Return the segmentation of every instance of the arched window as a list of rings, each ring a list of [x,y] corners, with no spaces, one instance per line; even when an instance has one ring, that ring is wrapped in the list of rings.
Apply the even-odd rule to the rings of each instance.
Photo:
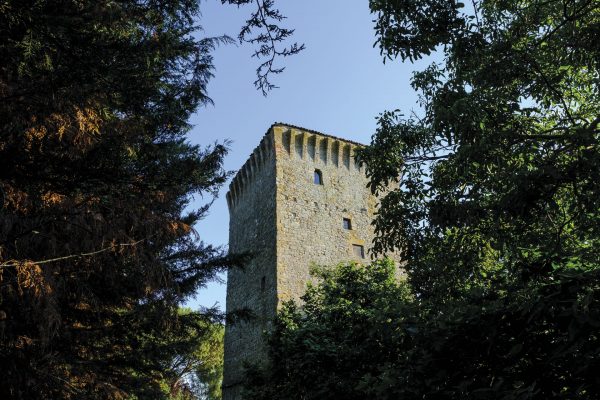
[[[320,185],[324,185],[323,184],[322,172],[318,169],[317,168],[314,172],[314,184]]]

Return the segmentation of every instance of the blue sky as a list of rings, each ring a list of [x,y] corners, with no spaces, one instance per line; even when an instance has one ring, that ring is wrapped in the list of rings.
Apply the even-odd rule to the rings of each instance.
[[[415,65],[398,61],[383,63],[378,49],[373,47],[375,39],[371,14],[366,0],[279,0],[276,5],[287,18],[283,24],[296,30],[293,40],[306,44],[306,50],[295,56],[279,61],[287,69],[271,80],[280,87],[265,97],[253,87],[257,60],[251,58],[252,49],[250,45],[220,47],[214,52],[215,76],[207,88],[215,104],[200,109],[191,120],[194,127],[189,138],[194,143],[207,144],[232,139],[231,150],[225,161],[226,170],[238,170],[273,122],[285,122],[367,144],[376,128],[376,116],[384,110],[400,109],[406,114],[417,107],[417,97],[409,84],[413,72],[426,64]],[[238,9],[233,6],[222,6],[219,0],[203,0],[201,25],[206,36],[229,35],[235,37],[252,10],[249,6]],[[227,245],[229,220],[225,196],[228,184],[223,187],[208,216],[195,227],[202,240],[218,245]],[[190,305],[212,306],[217,303],[224,311],[225,305],[225,284],[212,283],[202,290]],[[200,206],[202,199],[198,198],[195,204]]]

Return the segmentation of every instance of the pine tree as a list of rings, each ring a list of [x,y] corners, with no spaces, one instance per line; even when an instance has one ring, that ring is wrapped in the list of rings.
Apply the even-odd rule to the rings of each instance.
[[[180,315],[177,306],[223,268],[239,263],[239,259],[228,259],[219,249],[202,243],[192,227],[206,213],[208,205],[196,211],[186,211],[193,194],[211,197],[228,176],[221,165],[228,148],[225,143],[203,148],[191,144],[185,139],[190,114],[209,101],[205,87],[212,74],[211,49],[228,38],[199,38],[197,0],[139,1],[18,0],[0,4],[0,218],[0,397],[8,399],[105,398],[160,398],[166,396],[161,384],[170,372],[169,362],[185,340],[186,327],[198,327],[199,313]]]

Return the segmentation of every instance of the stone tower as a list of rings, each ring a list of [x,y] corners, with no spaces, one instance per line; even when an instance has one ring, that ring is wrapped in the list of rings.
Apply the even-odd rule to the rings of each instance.
[[[258,317],[250,321],[227,325],[225,336],[225,366],[223,388],[223,400],[239,400],[244,360],[257,361],[264,355],[263,332],[268,329],[278,307],[283,301],[299,298],[305,291],[311,264],[334,265],[341,261],[354,260],[365,262],[369,259],[368,249],[374,235],[371,224],[377,200],[366,187],[367,181],[364,171],[355,160],[354,151],[361,144],[290,125],[277,123],[271,127],[230,184],[227,200],[230,214],[230,228],[229,249],[232,253],[251,252],[255,255],[245,270],[231,269],[228,273],[226,310],[249,309]]]

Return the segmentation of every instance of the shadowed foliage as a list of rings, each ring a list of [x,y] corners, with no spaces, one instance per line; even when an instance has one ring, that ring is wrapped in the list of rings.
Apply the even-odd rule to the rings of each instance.
[[[180,314],[178,305],[227,266],[239,265],[242,259],[225,257],[221,250],[201,243],[192,226],[204,216],[213,196],[229,175],[221,167],[227,144],[218,144],[202,148],[186,141],[189,115],[208,101],[205,87],[212,74],[211,49],[228,38],[199,38],[195,19],[199,12],[197,1],[31,1],[7,1],[0,3],[0,123],[0,371],[0,397],[8,399],[105,398],[162,398],[168,395],[161,385],[178,377],[171,363],[174,356],[186,352],[195,337],[188,330],[202,330],[208,314],[192,313]],[[186,209],[193,195],[202,195],[207,205],[193,212]]]

